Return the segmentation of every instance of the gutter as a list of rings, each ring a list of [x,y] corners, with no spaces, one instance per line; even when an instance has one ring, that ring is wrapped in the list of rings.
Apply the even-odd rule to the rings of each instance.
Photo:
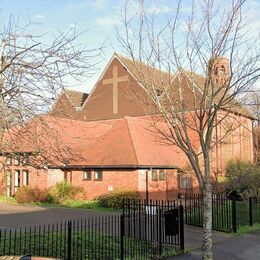
[[[161,165],[65,165],[61,166],[50,166],[47,168],[52,169],[80,169],[109,169],[127,169],[131,170],[144,169],[150,170],[151,168],[154,169],[176,169],[180,171],[182,171],[182,169],[176,166],[164,165],[165,166]]]

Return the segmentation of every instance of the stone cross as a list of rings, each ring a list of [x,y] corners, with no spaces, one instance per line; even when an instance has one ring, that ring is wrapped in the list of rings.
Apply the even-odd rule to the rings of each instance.
[[[118,67],[119,66],[115,65],[113,67],[113,77],[109,79],[105,79],[102,81],[104,85],[105,84],[113,84],[113,114],[117,114],[118,112],[118,83],[121,82],[128,81],[129,79],[129,77],[128,76],[124,76],[118,77]]]

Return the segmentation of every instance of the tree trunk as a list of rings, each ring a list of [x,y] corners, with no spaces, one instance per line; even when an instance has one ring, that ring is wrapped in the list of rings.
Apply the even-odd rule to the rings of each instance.
[[[209,156],[206,155],[204,158],[205,174],[205,182],[203,192],[203,234],[202,255],[202,259],[204,260],[213,259],[212,250],[212,189],[210,173],[210,163]]]

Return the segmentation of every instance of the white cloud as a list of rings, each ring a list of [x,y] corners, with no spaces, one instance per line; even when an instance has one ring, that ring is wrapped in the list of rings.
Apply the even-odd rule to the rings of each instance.
[[[97,24],[109,26],[114,25],[117,23],[116,17],[110,16],[106,16],[108,17],[100,17],[96,18],[96,22]]]
[[[45,19],[45,15],[41,14],[35,14],[34,17],[38,19]]]
[[[100,9],[104,9],[105,5],[106,7],[107,0],[97,0],[93,1],[93,4],[94,8],[100,10]]]
[[[147,9],[147,13],[159,14],[163,14],[172,12],[172,9],[170,7],[166,6],[155,6]]]
[[[71,12],[78,12],[84,10],[89,6],[89,2],[85,0],[75,0],[73,1],[69,1],[66,6],[66,11],[70,13]]]

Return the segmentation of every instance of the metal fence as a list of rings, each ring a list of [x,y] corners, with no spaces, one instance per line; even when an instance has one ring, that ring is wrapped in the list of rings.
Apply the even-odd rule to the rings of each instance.
[[[114,214],[107,216],[63,222],[52,225],[44,225],[21,229],[0,230],[0,256],[29,255],[47,257],[53,257],[59,259],[148,259],[163,255],[171,255],[176,254],[176,251],[184,249],[182,208],[169,204],[167,206],[158,202],[154,202],[151,204],[140,201],[126,201],[123,212],[123,214]],[[178,227],[178,231],[173,235],[165,235],[165,221],[167,218],[164,214],[173,209],[177,210],[177,221],[181,220],[182,222]]]
[[[179,203],[175,201],[157,201],[151,200],[148,202],[145,200],[131,200],[127,199],[124,204],[122,217],[123,216],[125,225],[124,228],[124,233],[125,237],[148,242],[150,247],[148,251],[160,255],[171,255],[177,251],[184,251],[184,229],[183,206]]]
[[[236,232],[239,227],[247,225],[251,225],[251,226],[255,223],[260,223],[260,201],[256,199],[252,198],[245,200],[230,199],[223,195],[212,195],[212,224],[213,230],[216,230],[230,232]],[[203,196],[200,194],[186,194],[183,199],[184,209],[184,220],[185,224],[203,227]]]

